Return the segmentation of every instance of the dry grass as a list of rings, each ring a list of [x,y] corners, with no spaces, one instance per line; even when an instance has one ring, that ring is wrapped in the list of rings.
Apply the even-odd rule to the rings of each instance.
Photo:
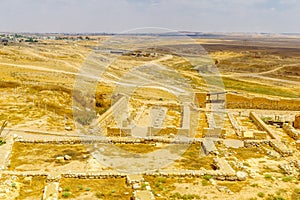
[[[60,186],[66,192],[70,192],[70,199],[73,199],[77,197],[79,199],[83,199],[81,198],[88,195],[88,199],[99,199],[97,198],[116,200],[127,200],[131,199],[132,191],[131,187],[127,187],[126,184],[125,178],[103,179],[92,179],[94,180],[86,179],[79,179],[67,178],[63,178],[60,182]],[[60,198],[65,198],[61,195],[64,193],[60,193]]]
[[[246,181],[240,182],[234,181],[236,182],[224,181],[219,181],[218,184],[220,186],[224,186],[228,187],[231,191],[236,193],[241,191],[243,188],[248,186],[250,184]]]
[[[194,170],[200,169],[202,167],[206,169],[211,170],[213,169],[213,157],[211,156],[206,156],[201,154],[200,152],[202,152],[201,146],[196,144],[193,144],[189,146],[189,147],[182,155],[180,159],[175,161],[175,163],[178,168]]]
[[[156,150],[161,149],[161,147],[158,147],[153,144],[115,144],[115,145],[123,150],[133,153],[139,153],[143,154],[152,152]]]
[[[238,158],[240,160],[246,160],[250,158],[262,158],[266,156],[267,154],[267,153],[263,148],[255,147],[250,147],[248,148],[236,148],[238,149],[232,148],[228,148],[229,153],[230,152],[233,152],[234,156]]]
[[[192,183],[196,180],[193,178],[181,178],[173,177],[169,178],[158,176],[144,176],[145,181],[149,182],[150,185],[154,194],[160,194],[163,196],[161,197],[156,197],[157,200],[168,199],[170,199],[171,194],[173,193],[176,188],[175,184],[178,183]]]
[[[84,161],[83,155],[89,155],[84,145],[80,144],[68,145],[70,144],[39,144],[23,143],[15,142],[13,146],[10,166],[9,167],[10,170],[14,170],[18,167],[20,167],[23,165],[31,165],[33,168],[40,169],[52,163],[59,166],[67,164],[75,160],[80,161]],[[72,157],[72,161],[66,161],[62,163],[56,163],[56,157],[61,156],[65,156],[63,155],[68,155]],[[31,169],[26,169],[29,170]]]
[[[30,186],[28,183],[24,183],[24,178],[26,177],[19,177],[19,182],[23,183],[23,185],[21,186],[19,195],[16,200],[21,200],[26,198],[37,199],[41,199],[42,197],[44,188],[46,184],[46,177],[44,176],[35,176],[32,178],[32,182]]]

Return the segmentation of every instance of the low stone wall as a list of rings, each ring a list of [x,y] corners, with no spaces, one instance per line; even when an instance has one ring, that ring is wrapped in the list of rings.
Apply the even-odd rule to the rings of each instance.
[[[202,148],[205,154],[208,155],[208,154],[217,155],[218,153],[218,152],[213,140],[209,139],[204,139],[202,143]]]
[[[153,137],[141,138],[128,138],[124,137],[112,138],[106,138],[102,137],[104,138],[85,139],[83,138],[79,139],[77,138],[73,140],[71,139],[54,139],[56,140],[50,139],[38,139],[40,140],[34,139],[20,139],[16,140],[16,142],[25,143],[37,143],[58,144],[81,144],[106,143],[121,143],[125,144],[146,143],[152,143],[156,142],[161,143],[185,144],[201,144],[202,142],[202,138],[183,138],[179,139],[175,138]]]
[[[249,114],[250,119],[254,121],[255,124],[260,130],[265,131],[269,134],[272,139],[279,139],[277,135],[275,135],[271,129],[257,116],[255,112],[250,112],[250,116]]]
[[[294,127],[286,123],[284,124],[283,125],[283,130],[292,138],[296,140],[300,139],[300,132],[294,128]]]
[[[237,174],[229,165],[225,159],[222,159],[222,161],[218,160],[215,164],[219,166],[219,170],[183,170],[161,170],[154,172],[150,172],[136,173],[142,175],[155,176],[174,177],[202,177],[206,175],[210,175],[219,180],[228,180],[233,181],[238,180]],[[0,173],[9,175],[30,176],[47,176],[47,181],[49,178],[48,184],[58,182],[60,181],[60,178],[67,178],[90,179],[105,179],[122,178],[126,178],[128,174],[126,173],[122,173],[114,171],[110,171],[90,172],[70,172],[61,174],[55,178],[50,176],[49,173],[43,172],[25,172],[3,171]],[[227,165],[229,166],[224,166]]]
[[[235,175],[235,171],[232,168],[228,163],[225,158],[214,158],[214,163],[217,168],[226,174],[231,175],[229,176],[233,176]]]
[[[285,157],[287,156],[291,156],[293,154],[292,150],[288,149],[288,148],[285,144],[280,141],[276,140],[271,140],[270,142],[270,146],[274,148],[274,150],[275,150],[283,156]]]
[[[64,178],[71,178],[88,179],[99,179],[116,178],[126,178],[127,175],[124,173],[120,173],[112,171],[103,171],[101,172],[96,172],[76,173],[65,173],[61,175]]]
[[[270,141],[268,140],[244,140],[244,145],[246,148],[251,147],[258,147],[266,145],[270,146],[268,145],[270,145]]]
[[[241,137],[242,135],[242,133],[244,130],[242,126],[239,126],[238,122],[236,121],[232,113],[229,113],[227,114],[230,122],[232,126],[235,131],[235,132],[237,135],[237,136]]]

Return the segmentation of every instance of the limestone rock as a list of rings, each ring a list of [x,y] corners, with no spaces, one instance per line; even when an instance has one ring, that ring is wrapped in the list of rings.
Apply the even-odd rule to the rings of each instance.
[[[239,181],[245,181],[247,177],[247,173],[240,171],[238,171],[237,174],[236,174]]]
[[[67,155],[65,155],[64,158],[66,160],[71,160],[73,158],[71,156]]]
[[[59,162],[64,162],[65,160],[66,159],[62,156],[58,156],[60,157],[56,157],[56,161]]]
[[[139,189],[141,188],[140,184],[136,183],[134,185],[133,183],[133,188],[134,190]]]

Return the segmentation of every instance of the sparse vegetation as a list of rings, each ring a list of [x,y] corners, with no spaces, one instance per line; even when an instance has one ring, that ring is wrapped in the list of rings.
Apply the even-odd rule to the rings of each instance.
[[[6,140],[5,142],[4,140],[0,138],[0,146],[4,144],[6,144]]]
[[[266,195],[262,192],[260,192],[257,194],[257,196],[262,198]]]
[[[126,182],[124,178],[104,179],[83,179],[67,178],[63,178],[61,181],[60,186],[63,188],[70,187],[71,189],[70,193],[71,193],[70,197],[68,198],[72,198],[77,197],[83,194],[91,194],[95,197],[93,198],[120,200],[126,200],[130,199],[130,195],[132,194],[132,190],[131,187],[126,187]],[[123,193],[128,192],[128,195]]]
[[[202,186],[207,186],[208,185],[208,181],[204,179],[203,181],[202,179]]]
[[[195,194],[187,194],[181,195],[181,194],[177,192],[170,196],[171,199],[181,199],[186,200],[195,199],[199,199],[199,196]]]
[[[284,176],[283,178],[282,176],[282,181],[287,182],[291,181],[292,179],[293,181],[293,177],[289,176]]]
[[[274,177],[270,174],[264,174],[264,178],[267,179],[272,180],[273,178]]]
[[[62,195],[64,198],[68,198],[72,195],[71,194],[70,192],[66,192],[66,191],[62,193]]]
[[[207,174],[202,177],[206,180],[210,180],[212,177],[212,175]]]

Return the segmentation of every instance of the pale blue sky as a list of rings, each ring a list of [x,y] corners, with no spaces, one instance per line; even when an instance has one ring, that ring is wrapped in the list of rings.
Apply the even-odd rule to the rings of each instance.
[[[1,5],[0,18],[0,32],[6,31],[31,32],[120,32],[135,28],[148,27],[162,27],[177,30],[213,32],[279,32],[300,33],[300,0],[0,0]]]

